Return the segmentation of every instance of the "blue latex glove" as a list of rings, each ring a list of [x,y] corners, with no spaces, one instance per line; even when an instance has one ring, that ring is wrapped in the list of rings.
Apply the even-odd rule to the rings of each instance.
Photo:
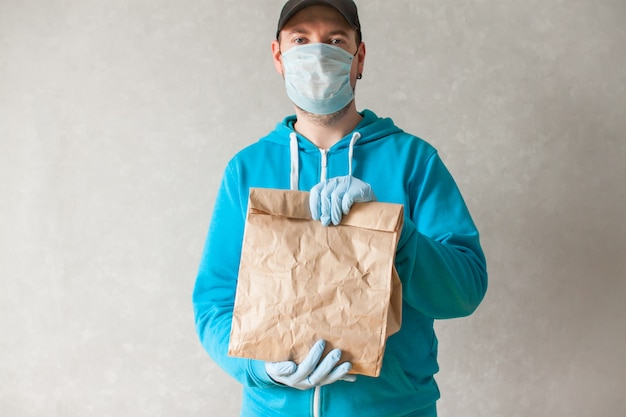
[[[314,345],[307,356],[300,365],[296,365],[293,361],[277,362],[266,362],[265,367],[266,372],[274,381],[287,386],[301,390],[307,390],[316,387],[333,383],[339,380],[354,382],[357,376],[347,374],[350,370],[352,366],[348,361],[336,367],[335,367],[341,356],[341,350],[335,349],[328,353],[320,362],[325,346],[325,340],[318,340]]]
[[[328,226],[332,222],[335,226],[340,223],[343,214],[348,214],[353,203],[373,201],[376,199],[370,185],[355,177],[351,176],[339,176],[319,183],[312,188],[310,192],[309,201],[311,214],[314,220],[320,220],[324,226]]]

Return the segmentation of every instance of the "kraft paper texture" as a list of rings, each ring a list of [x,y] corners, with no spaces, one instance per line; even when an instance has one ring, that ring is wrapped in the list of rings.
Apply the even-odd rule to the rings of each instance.
[[[312,220],[308,205],[308,192],[253,188],[250,192],[228,355],[272,362],[290,360],[301,363],[316,340],[323,339],[327,341],[327,351],[337,347],[343,351],[341,362],[350,361],[353,366],[351,373],[379,376],[386,339],[401,328],[401,284],[393,263],[403,220],[403,205],[377,202],[356,203],[338,226],[322,226],[320,222]]]

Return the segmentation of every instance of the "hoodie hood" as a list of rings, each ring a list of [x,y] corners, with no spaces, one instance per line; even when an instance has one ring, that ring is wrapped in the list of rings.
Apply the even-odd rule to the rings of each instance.
[[[348,148],[355,132],[359,134],[359,138],[357,144],[362,144],[381,139],[392,134],[403,132],[394,123],[391,118],[380,118],[373,112],[367,109],[359,113],[364,117],[352,132],[347,135],[329,149],[334,150],[338,150],[344,148]],[[297,119],[295,115],[291,115],[286,117],[282,122],[278,123],[275,129],[265,137],[260,140],[265,141],[269,141],[286,146],[290,146],[290,138],[291,134],[296,133],[298,138],[299,152],[319,152],[318,147],[301,135],[296,132],[293,127]]]
[[[393,122],[390,118],[380,118],[373,112],[365,109],[361,114],[363,118],[354,130],[337,142],[329,149],[321,149],[309,140],[295,131],[294,126],[297,119],[295,115],[288,116],[276,126],[275,130],[259,141],[289,147],[290,163],[289,177],[290,189],[295,190],[299,189],[301,170],[301,160],[307,155],[315,155],[322,158],[319,162],[320,170],[319,181],[325,181],[327,177],[327,159],[330,154],[337,155],[347,150],[345,175],[353,176],[353,158],[355,146],[386,139],[402,132]]]

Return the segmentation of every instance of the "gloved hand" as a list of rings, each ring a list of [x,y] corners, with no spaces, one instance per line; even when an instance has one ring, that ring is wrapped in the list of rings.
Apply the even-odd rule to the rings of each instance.
[[[335,226],[341,222],[342,214],[348,214],[353,203],[373,201],[376,199],[370,185],[355,177],[351,176],[342,176],[340,177],[335,177],[317,184],[310,191],[309,202],[311,214],[314,220],[320,220],[324,226],[328,226],[332,222]]]
[[[301,390],[307,390],[319,386],[330,384],[340,380],[351,382],[356,380],[355,375],[347,375],[352,366],[348,361],[336,367],[335,367],[341,356],[341,350],[335,349],[328,353],[324,359],[320,362],[325,346],[325,340],[318,340],[314,345],[307,356],[300,365],[296,365],[293,361],[277,362],[266,362],[265,369],[268,375],[276,382]]]

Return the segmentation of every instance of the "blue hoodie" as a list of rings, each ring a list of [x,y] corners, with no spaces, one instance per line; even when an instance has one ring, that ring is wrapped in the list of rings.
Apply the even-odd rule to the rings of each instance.
[[[268,135],[239,152],[227,165],[217,197],[193,295],[196,328],[203,346],[216,363],[244,386],[241,416],[413,417],[436,417],[435,401],[440,397],[433,375],[437,372],[437,340],[433,327],[433,320],[467,316],[473,312],[484,297],[487,287],[486,263],[479,241],[479,235],[457,186],[433,147],[424,141],[401,130],[388,118],[381,118],[365,109],[362,120],[355,130],[360,136],[353,149],[351,174],[371,185],[378,201],[404,204],[405,214],[404,224],[396,254],[395,265],[403,285],[403,309],[401,330],[388,338],[380,377],[374,378],[359,375],[354,383],[341,381],[308,391],[301,391],[275,383],[265,374],[264,362],[227,356],[238,271],[250,187],[289,189],[294,151],[297,161],[297,188],[308,191],[323,178],[348,175],[350,142],[354,134],[348,135],[328,150],[321,150],[294,131],[295,116],[288,117]]]

